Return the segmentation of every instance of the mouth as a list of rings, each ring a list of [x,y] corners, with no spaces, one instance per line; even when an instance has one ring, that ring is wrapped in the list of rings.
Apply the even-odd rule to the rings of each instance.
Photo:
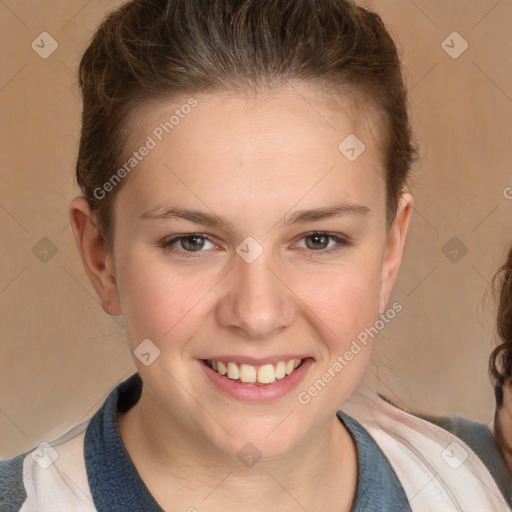
[[[225,378],[240,384],[262,386],[266,386],[282,380],[293,374],[304,363],[305,359],[292,359],[282,360],[275,363],[270,363],[259,365],[260,366],[232,361],[226,361],[206,359],[202,361],[206,366],[221,376]]]
[[[287,399],[300,385],[314,364],[314,358],[297,354],[293,355],[256,360],[252,358],[229,356],[220,356],[216,359],[199,359],[198,362],[202,368],[205,376],[217,391],[238,401],[257,403],[267,403],[281,399]]]

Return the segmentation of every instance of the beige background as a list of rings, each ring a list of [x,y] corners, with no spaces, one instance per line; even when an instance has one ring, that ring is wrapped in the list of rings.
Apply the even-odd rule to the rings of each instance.
[[[378,343],[379,353],[369,373],[368,384],[412,408],[440,414],[455,412],[487,422],[492,418],[493,398],[487,375],[487,359],[493,342],[493,304],[485,300],[493,273],[501,263],[512,236],[512,200],[505,197],[505,190],[512,185],[511,145],[512,93],[510,58],[512,46],[509,29],[512,19],[512,0],[375,0],[366,2],[379,11],[401,45],[422,157],[414,184],[416,208],[402,272],[394,296],[405,308],[385,330]],[[103,314],[84,272],[69,227],[67,204],[78,192],[72,179],[79,128],[80,107],[75,74],[80,55],[99,20],[116,2],[74,0],[60,1],[0,0],[1,65],[0,74],[0,106],[2,114],[0,141],[0,227],[2,234],[0,277],[0,457],[7,457],[55,437],[92,415],[113,385],[134,371],[119,322]],[[453,60],[440,45],[455,30],[470,44],[461,56]],[[58,49],[45,60],[30,47],[45,30],[58,42]],[[455,255],[449,241],[455,236],[468,250],[458,262],[450,261]],[[52,242],[56,254],[40,252],[51,247],[44,237]],[[461,43],[447,41],[457,52]]]

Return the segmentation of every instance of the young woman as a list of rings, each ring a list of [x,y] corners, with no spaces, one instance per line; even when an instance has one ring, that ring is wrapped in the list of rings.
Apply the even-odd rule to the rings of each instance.
[[[102,23],[82,59],[79,75],[83,98],[82,130],[76,173],[83,195],[70,203],[73,231],[84,266],[107,314],[124,317],[127,338],[138,372],[115,389],[91,421],[61,440],[2,464],[1,492],[7,510],[188,511],[356,511],[509,510],[489,472],[468,446],[446,431],[376,398],[363,425],[338,409],[349,400],[365,372],[372,353],[372,340],[361,341],[360,334],[401,307],[387,304],[398,273],[412,205],[406,182],[414,156],[400,64],[394,43],[377,15],[344,0],[134,0],[123,5]]]

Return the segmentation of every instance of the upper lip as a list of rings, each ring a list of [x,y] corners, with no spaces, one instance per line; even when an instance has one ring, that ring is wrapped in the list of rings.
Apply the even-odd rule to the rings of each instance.
[[[275,364],[281,361],[288,361],[294,359],[298,359],[303,360],[311,357],[310,356],[294,354],[283,354],[285,355],[267,356],[268,357],[258,359],[253,357],[242,355],[226,355],[212,356],[202,359],[204,360],[228,362],[232,362],[254,366],[262,366],[266,364]]]

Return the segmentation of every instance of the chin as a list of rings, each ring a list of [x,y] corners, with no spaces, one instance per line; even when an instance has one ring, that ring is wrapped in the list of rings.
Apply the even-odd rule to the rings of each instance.
[[[265,460],[281,458],[301,442],[301,433],[295,425],[288,424],[285,428],[286,419],[282,424],[283,418],[277,420],[273,417],[271,421],[263,418],[249,421],[241,421],[237,419],[223,425],[226,431],[219,426],[219,436],[212,440],[210,431],[209,442],[224,455],[232,459],[237,459],[249,467],[258,460],[265,459]]]

